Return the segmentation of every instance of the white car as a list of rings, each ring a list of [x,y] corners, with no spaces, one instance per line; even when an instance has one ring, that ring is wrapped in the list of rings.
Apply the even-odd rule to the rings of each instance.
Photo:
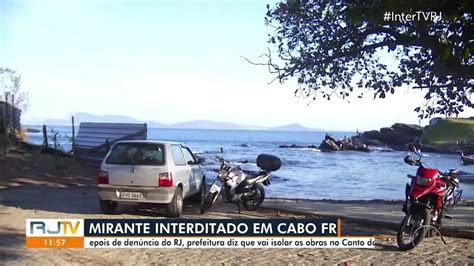
[[[98,179],[98,191],[100,199],[100,207],[103,213],[110,214],[116,211],[118,203],[147,203],[166,204],[169,216],[178,217],[182,214],[183,204],[183,199],[192,197],[199,201],[205,196],[205,175],[200,165],[205,160],[201,159],[196,159],[190,149],[177,142],[145,140],[132,140],[130,141],[120,141],[115,143],[107,154],[102,162]]]

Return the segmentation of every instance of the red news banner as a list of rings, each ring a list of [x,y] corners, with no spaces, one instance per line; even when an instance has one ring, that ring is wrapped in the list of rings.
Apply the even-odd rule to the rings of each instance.
[[[31,248],[374,248],[376,238],[369,236],[341,236],[341,231],[339,219],[298,219],[294,220],[284,219],[26,219],[26,247]]]

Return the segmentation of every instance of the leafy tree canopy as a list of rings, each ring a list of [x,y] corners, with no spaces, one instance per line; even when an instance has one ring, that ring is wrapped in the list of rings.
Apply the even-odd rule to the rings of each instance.
[[[9,68],[0,67],[0,99],[11,103],[11,97],[13,96],[14,102],[14,106],[24,111],[28,110],[28,92],[21,92],[21,77],[19,73]],[[6,96],[9,99],[5,99]]]
[[[266,24],[273,27],[276,31],[269,35],[269,42],[275,45],[278,53],[278,63],[269,52],[267,65],[281,83],[291,77],[296,78],[299,86],[295,92],[314,99],[320,96],[329,99],[334,96],[345,98],[353,94],[363,97],[364,92],[372,92],[375,98],[385,98],[388,94],[392,94],[403,85],[407,85],[411,88],[425,90],[424,104],[416,109],[420,118],[427,118],[435,114],[451,115],[463,112],[465,107],[470,108],[474,107],[471,97],[474,85],[474,48],[473,5],[470,1],[442,0],[437,1],[421,0],[289,0],[278,3],[274,6],[267,5]],[[384,21],[385,12],[396,14],[412,14],[416,17],[404,21],[394,20],[394,16]],[[384,57],[393,57],[393,60],[383,60]]]

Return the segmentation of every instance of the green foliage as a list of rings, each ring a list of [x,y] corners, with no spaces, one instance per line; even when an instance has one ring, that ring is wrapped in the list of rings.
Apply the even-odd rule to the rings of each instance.
[[[27,92],[21,92],[21,76],[18,72],[11,69],[7,68],[0,67],[0,100],[7,94],[8,94],[9,99],[3,99],[11,104],[11,95],[14,95],[14,106],[22,110],[22,111],[26,111],[28,107],[28,102],[29,100]]]
[[[433,126],[427,128],[423,136],[422,142],[425,144],[461,144],[474,143],[474,119],[443,119]]]
[[[433,1],[393,0],[370,0],[366,1],[352,0],[288,0],[271,7],[267,5],[266,24],[275,28],[274,33],[269,35],[269,43],[277,47],[279,62],[275,63],[270,53],[266,64],[281,82],[291,78],[297,78],[299,88],[294,92],[316,100],[320,95],[328,100],[335,96],[345,98],[353,94],[363,97],[365,92],[373,93],[374,98],[384,98],[403,85],[414,86],[426,90],[424,105],[415,109],[420,118],[427,118],[435,114],[451,115],[463,112],[465,106],[473,109],[474,105],[470,95],[474,90],[474,33],[472,4],[468,1],[450,0]],[[440,18],[425,20],[421,12],[419,19],[411,21],[384,21],[384,12],[392,12],[396,13],[415,14],[419,11],[442,13]],[[379,58],[393,56],[396,65],[392,65]]]

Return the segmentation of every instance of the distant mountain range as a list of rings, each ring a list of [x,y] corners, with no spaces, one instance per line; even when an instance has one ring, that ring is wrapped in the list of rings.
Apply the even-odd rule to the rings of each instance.
[[[139,120],[128,116],[108,115],[103,116],[80,112],[74,114],[75,124],[78,125],[82,122],[123,123],[147,123],[149,128],[168,128],[191,129],[220,129],[235,130],[239,129],[258,130],[296,131],[320,131],[323,129],[317,129],[305,127],[297,123],[275,127],[265,127],[249,125],[242,125],[234,123],[203,120],[196,120],[172,124],[166,124],[154,121],[149,121]],[[36,120],[31,122],[30,124],[39,125],[71,125],[71,121],[68,119],[46,119],[42,120]]]
[[[297,123],[292,123],[294,124],[285,125],[271,128],[272,130],[289,131],[313,131],[317,130],[318,131],[322,131],[322,129],[314,129],[305,127]]]

